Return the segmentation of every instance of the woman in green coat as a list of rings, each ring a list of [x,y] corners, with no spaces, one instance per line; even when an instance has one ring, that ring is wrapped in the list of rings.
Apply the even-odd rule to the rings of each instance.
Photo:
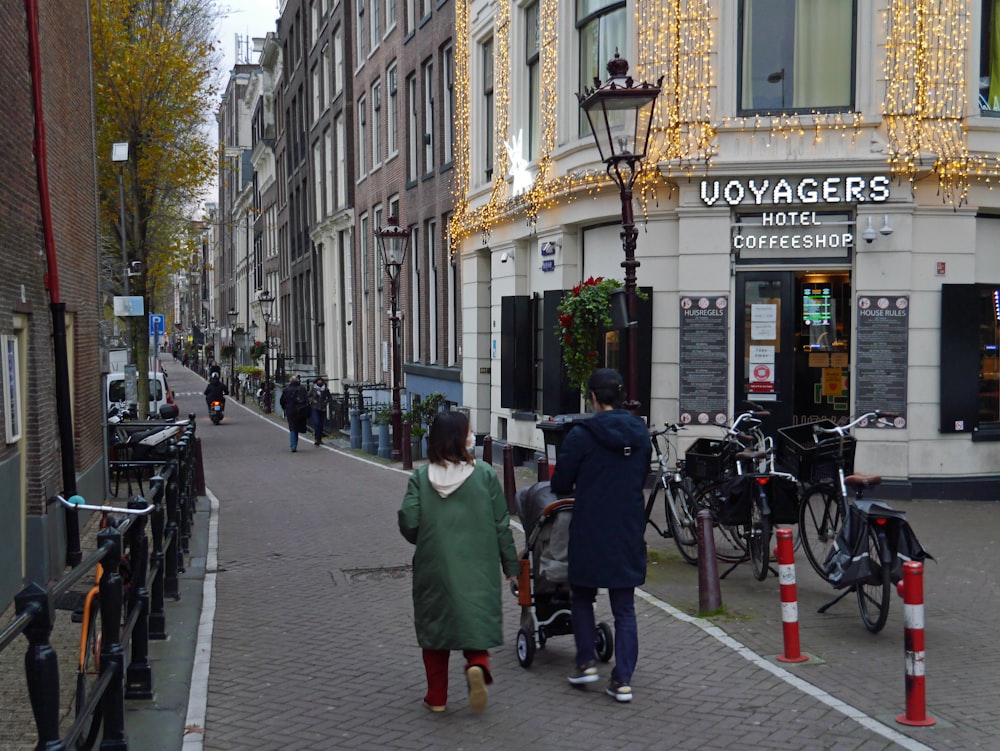
[[[416,545],[413,561],[413,588],[414,618],[418,644],[422,647],[428,687],[423,706],[436,713],[446,709],[448,682],[448,662],[451,650],[462,650],[466,659],[465,672],[469,690],[470,708],[477,713],[485,708],[488,696],[486,687],[491,681],[488,649],[502,643],[501,579],[497,570],[500,566],[509,579],[516,579],[519,567],[503,491],[493,468],[474,459],[474,438],[466,414],[452,411],[440,413],[431,426],[428,439],[428,464],[413,472],[398,517],[400,531],[407,540]]]

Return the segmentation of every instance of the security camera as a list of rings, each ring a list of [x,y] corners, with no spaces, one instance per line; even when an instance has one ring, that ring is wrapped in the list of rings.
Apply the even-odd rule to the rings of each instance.
[[[511,253],[506,252],[502,253],[502,254],[500,259],[502,263],[507,263],[512,257]]]
[[[869,245],[878,237],[878,233],[873,226],[872,219],[869,215],[866,228],[862,233],[862,237]]]
[[[141,273],[143,268],[143,263],[140,261],[133,261],[129,263],[129,274],[132,276],[137,275]]]

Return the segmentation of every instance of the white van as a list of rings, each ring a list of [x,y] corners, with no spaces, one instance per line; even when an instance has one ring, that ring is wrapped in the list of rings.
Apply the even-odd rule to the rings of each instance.
[[[166,375],[163,371],[149,371],[149,402],[146,414],[140,414],[140,419],[144,419],[147,414],[161,416],[160,408],[166,405],[173,408],[167,410],[171,412],[176,408],[179,412],[173,393],[169,388]],[[113,372],[105,375],[106,389],[106,396],[109,410],[117,403],[125,400],[125,387],[124,372]]]

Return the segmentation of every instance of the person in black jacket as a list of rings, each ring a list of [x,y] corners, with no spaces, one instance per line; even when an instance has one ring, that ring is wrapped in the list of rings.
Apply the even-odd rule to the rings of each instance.
[[[307,431],[306,424],[311,410],[308,400],[308,394],[306,388],[301,384],[299,375],[294,374],[290,377],[289,384],[282,390],[279,402],[288,424],[290,447],[291,452],[297,452],[298,435]]]
[[[576,687],[599,680],[595,656],[596,633],[594,605],[598,588],[608,588],[615,629],[615,661],[606,692],[620,702],[632,701],[630,682],[637,662],[638,640],[634,603],[634,588],[644,583],[646,571],[644,485],[650,467],[651,447],[648,430],[643,420],[620,408],[625,392],[620,373],[606,367],[595,371],[588,381],[589,398],[595,414],[572,428],[566,436],[549,486],[557,494],[575,494],[568,551],[568,577],[571,589],[571,618],[576,647],[576,669],[567,680]]]
[[[206,400],[206,405],[211,411],[211,402],[216,400],[221,401],[223,405],[223,410],[225,407],[225,396],[229,394],[228,389],[222,381],[218,372],[212,372],[208,383],[204,391],[204,395]]]

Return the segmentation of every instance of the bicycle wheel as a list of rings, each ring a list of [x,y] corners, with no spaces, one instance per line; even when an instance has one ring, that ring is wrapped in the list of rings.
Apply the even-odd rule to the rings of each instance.
[[[685,483],[671,483],[670,488],[665,491],[664,496],[668,529],[681,555],[689,564],[697,565],[698,554],[697,512],[693,499]]]
[[[75,715],[79,716],[84,710],[89,696],[93,690],[100,674],[100,657],[102,646],[102,624],[99,598],[95,597],[90,601],[90,613],[83,623],[87,633],[81,635],[81,653],[78,668],[75,702]],[[83,726],[77,741],[77,748],[88,749],[94,746],[101,727],[101,713],[99,703]]]
[[[755,577],[759,581],[763,581],[767,577],[770,556],[769,549],[771,531],[770,516],[764,512],[764,500],[761,496],[761,486],[757,486],[757,492],[751,501],[748,546],[751,568]]]
[[[880,536],[872,527],[867,526],[867,535],[868,551],[872,568],[872,575],[855,586],[861,617],[867,629],[874,634],[880,632],[887,621],[891,592],[890,567],[883,563],[882,551],[885,544],[885,538]]]
[[[663,489],[664,478],[662,475],[658,477],[651,490],[645,508],[645,512],[646,524],[654,529],[660,537],[668,537],[671,533],[668,523],[663,529],[653,520],[652,516],[658,496]],[[670,511],[668,507],[666,509],[666,517],[670,517]],[[669,506],[668,501],[664,506]]]
[[[817,574],[825,580],[829,581],[824,566],[843,521],[843,512],[840,500],[832,485],[825,484],[808,487],[805,491],[799,510],[799,535],[803,549],[810,564]]]

